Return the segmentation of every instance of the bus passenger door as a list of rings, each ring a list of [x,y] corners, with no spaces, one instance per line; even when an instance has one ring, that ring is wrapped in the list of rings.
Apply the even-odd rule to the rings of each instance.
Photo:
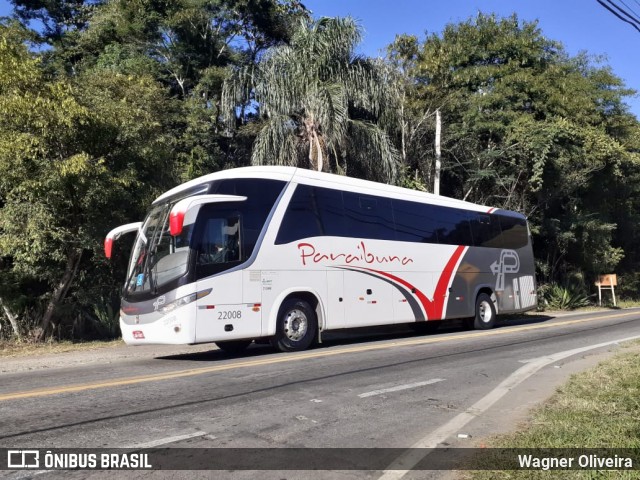
[[[194,233],[197,238],[195,243],[197,256],[195,270],[199,292],[209,290],[209,294],[197,300],[196,342],[233,340],[258,337],[261,333],[261,316],[252,309],[257,307],[244,302],[243,269],[233,270],[241,264],[243,256],[240,239],[242,231],[240,214],[232,209],[224,209],[214,206],[204,206],[198,215],[198,227]]]
[[[245,318],[247,314],[245,306],[242,302],[243,287],[242,282],[242,271],[236,271],[229,273],[224,273],[219,276],[198,280],[198,291],[212,289],[210,293],[197,301],[196,342],[202,342],[232,339],[245,338],[246,323]]]
[[[341,270],[333,270],[329,269],[327,272],[327,315],[325,328],[330,329],[341,328],[345,327],[345,306],[344,299],[345,295],[344,288],[344,272]]]

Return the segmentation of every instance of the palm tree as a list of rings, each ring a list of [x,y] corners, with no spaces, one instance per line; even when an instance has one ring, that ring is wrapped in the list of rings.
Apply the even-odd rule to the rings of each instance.
[[[270,164],[300,166],[317,170],[345,173],[352,161],[354,170],[368,177],[394,182],[399,156],[383,126],[391,118],[398,97],[393,90],[392,72],[380,61],[375,61],[354,54],[355,46],[361,41],[361,30],[352,18],[323,18],[315,22],[302,22],[290,43],[269,49],[256,65],[235,69],[224,83],[222,104],[231,122],[236,123],[239,106],[253,105],[253,110],[264,122],[253,145],[252,161],[253,165]]]

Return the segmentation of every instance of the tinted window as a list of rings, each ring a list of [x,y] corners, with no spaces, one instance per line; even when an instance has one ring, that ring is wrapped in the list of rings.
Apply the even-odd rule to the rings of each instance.
[[[209,190],[209,194],[218,194],[246,196],[247,200],[241,205],[242,212],[243,260],[248,259],[251,255],[261,231],[272,208],[285,185],[284,181],[261,179],[228,179],[214,182]]]
[[[503,215],[499,215],[499,217],[502,233],[502,240],[504,248],[514,249],[521,248],[527,245],[528,241],[528,233],[525,219],[520,217],[515,217]]]
[[[196,253],[196,278],[203,278],[230,268],[240,263],[241,259],[245,257],[242,251],[242,235],[241,216],[239,212],[222,209],[215,204],[208,208],[204,207],[201,211],[198,218],[198,227],[196,231],[195,247]]]
[[[502,248],[502,242],[499,218],[495,215],[490,215],[485,213],[475,212],[470,212],[470,223],[475,247],[476,246],[499,248]]]
[[[304,238],[320,236],[322,231],[321,220],[316,208],[315,203],[312,199],[312,188],[305,185],[298,185],[289,203],[279,230],[276,240],[276,244],[283,244]]]
[[[343,192],[337,190],[311,187],[311,200],[315,211],[320,221],[321,234],[327,236],[348,236],[343,203]]]
[[[296,189],[289,203],[276,239],[276,244],[283,244],[305,238],[320,236],[347,236],[343,206],[342,191],[313,187],[301,184],[296,186]]]
[[[518,216],[488,214],[401,200],[391,200],[387,198],[302,185],[298,185],[288,206],[276,239],[276,245],[316,236],[336,236],[424,243],[437,243],[455,245],[479,246],[495,248],[520,248],[528,243],[526,221]]]
[[[385,240],[396,240],[391,200],[384,198],[348,192],[343,193],[346,222],[349,237]]]
[[[224,263],[238,261],[240,260],[240,220],[238,216],[230,216],[207,218],[204,223],[197,256],[197,263],[202,265],[216,263]]]
[[[468,212],[466,211],[445,207],[438,207],[434,209],[436,216],[436,227],[439,243],[443,244],[460,245],[473,245]]]
[[[396,238],[400,241],[426,243],[438,243],[435,221],[434,206],[399,200],[393,200],[393,210],[396,229]]]

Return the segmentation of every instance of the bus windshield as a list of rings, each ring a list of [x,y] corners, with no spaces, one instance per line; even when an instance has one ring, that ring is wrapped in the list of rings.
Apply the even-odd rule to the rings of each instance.
[[[174,281],[191,281],[217,274],[245,262],[251,255],[271,209],[285,186],[285,182],[265,179],[226,179],[213,182],[207,186],[170,199],[163,203],[154,205],[141,226],[133,248],[124,290],[124,297],[157,295],[177,286]],[[169,225],[170,211],[177,201],[189,195],[213,194],[245,196],[248,200],[241,202],[226,202],[206,204],[200,208],[195,223],[185,224],[180,235],[171,237]]]
[[[188,267],[189,245],[192,229],[192,225],[186,225],[181,234],[174,237],[169,234],[169,213],[174,203],[167,203],[158,206],[151,210],[138,233],[131,257],[125,289],[127,293],[153,292],[159,287],[185,274]]]

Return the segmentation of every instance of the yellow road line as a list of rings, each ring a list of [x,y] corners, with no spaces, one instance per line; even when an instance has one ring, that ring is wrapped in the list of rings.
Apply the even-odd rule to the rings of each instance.
[[[221,365],[176,371],[152,375],[128,377],[105,381],[56,387],[9,393],[0,395],[0,401],[39,397],[104,388],[115,387],[193,376],[222,371],[291,362],[315,358],[327,357],[345,354],[388,349],[397,347],[421,345],[446,342],[464,339],[508,334],[546,328],[553,328],[601,320],[620,318],[639,314],[638,311],[557,322],[519,326],[506,329],[500,329],[447,336],[440,336],[414,339],[370,345],[365,345],[329,350],[321,350],[285,355],[278,355],[270,358],[236,362]]]

